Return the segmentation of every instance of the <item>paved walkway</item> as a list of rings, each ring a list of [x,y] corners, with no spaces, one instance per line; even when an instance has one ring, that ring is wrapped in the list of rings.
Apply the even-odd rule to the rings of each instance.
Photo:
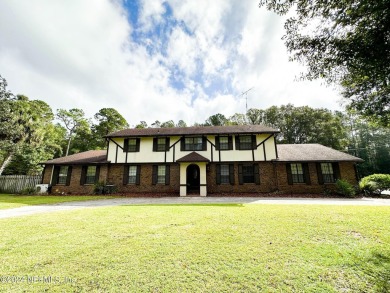
[[[60,203],[56,204],[40,205],[27,206],[13,209],[0,210],[0,219],[5,218],[9,218],[50,212],[72,210],[83,208],[103,207],[107,206],[130,205],[167,204],[208,204],[221,203],[256,204],[276,204],[323,205],[334,205],[343,206],[347,205],[364,206],[390,206],[390,199],[360,198],[362,199],[339,199],[317,198],[279,198],[239,197],[162,197],[160,198],[120,198],[108,199],[85,201]]]

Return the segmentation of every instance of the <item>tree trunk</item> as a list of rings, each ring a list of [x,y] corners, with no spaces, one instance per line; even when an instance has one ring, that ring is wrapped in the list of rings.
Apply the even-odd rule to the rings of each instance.
[[[8,156],[9,157],[6,157],[2,164],[0,168],[0,174],[1,176],[3,172],[10,162],[11,162],[13,155],[11,152]]]
[[[68,156],[70,146],[71,140],[71,136],[70,134],[68,141],[66,152],[65,156]]]

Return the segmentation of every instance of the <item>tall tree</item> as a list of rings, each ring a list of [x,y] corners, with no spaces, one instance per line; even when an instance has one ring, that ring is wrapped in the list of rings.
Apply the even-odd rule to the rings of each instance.
[[[29,148],[31,151],[31,158],[37,158],[35,150],[43,147],[46,143],[45,136],[52,123],[53,115],[51,109],[45,102],[38,100],[29,100],[28,97],[21,95],[15,97],[8,94],[3,94],[0,102],[0,106],[5,112],[1,112],[1,127],[0,152],[1,160],[0,175],[15,156],[24,152],[27,154]]]
[[[222,126],[227,124],[228,120],[223,114],[218,113],[218,114],[213,115],[208,118],[205,122],[205,126]]]
[[[386,127],[390,127],[390,43],[389,38],[390,16],[389,0],[377,0],[373,1],[361,0],[325,1],[289,0],[260,0],[259,5],[280,14],[286,14],[291,10],[296,10],[294,16],[288,18],[285,24],[286,33],[284,38],[286,46],[291,55],[291,59],[307,65],[307,72],[301,77],[311,80],[323,78],[329,83],[335,83],[341,85],[343,95],[349,103],[349,108],[354,109],[368,119],[376,122]]]
[[[171,120],[161,123],[160,127],[167,128],[171,128],[175,127],[175,124],[173,120]]]
[[[183,120],[179,120],[177,124],[176,123],[176,127],[187,127],[187,125],[185,121]]]
[[[90,123],[85,117],[84,111],[81,109],[74,108],[69,110],[62,109],[58,109],[56,117],[63,125],[67,130],[67,145],[66,149],[65,156],[68,156],[71,142],[73,138],[77,131],[81,132],[82,131],[89,133],[90,131]]]
[[[96,118],[97,123],[92,126],[92,132],[97,142],[97,146],[94,148],[99,148],[101,149],[106,147],[106,144],[104,136],[110,133],[124,129],[129,127],[129,126],[126,120],[116,109],[112,108],[103,108],[98,111],[94,116],[95,120]]]

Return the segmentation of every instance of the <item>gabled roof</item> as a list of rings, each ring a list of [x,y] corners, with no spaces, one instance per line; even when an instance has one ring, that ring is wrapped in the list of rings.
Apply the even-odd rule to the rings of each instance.
[[[177,162],[210,162],[210,160],[204,157],[196,152],[191,152],[193,153],[188,154],[177,160]]]
[[[50,160],[47,161],[42,164],[44,164],[48,165],[49,164],[64,165],[69,164],[92,164],[97,163],[95,164],[107,163],[106,157],[107,151],[105,150],[92,150],[90,151],[82,152],[75,154]]]
[[[106,137],[133,137],[156,136],[171,136],[194,135],[207,135],[230,134],[249,134],[272,133],[278,133],[279,131],[273,128],[261,125],[236,125],[232,126],[213,126],[191,127],[160,128],[126,129],[118,131],[107,135]]]
[[[354,162],[363,162],[364,160],[354,156],[333,149],[319,144],[281,144],[277,145],[278,157],[275,161],[288,162],[297,162],[301,161],[306,162],[313,162],[317,161],[326,162],[347,161]]]

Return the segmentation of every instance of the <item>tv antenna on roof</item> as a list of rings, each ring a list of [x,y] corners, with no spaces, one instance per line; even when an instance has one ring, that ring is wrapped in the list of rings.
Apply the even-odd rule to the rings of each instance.
[[[251,87],[251,88],[243,92],[239,95],[240,96],[238,97],[245,98],[246,102],[246,114],[248,111],[248,107],[247,102],[248,98],[247,96],[248,92],[252,90],[254,87]]]

